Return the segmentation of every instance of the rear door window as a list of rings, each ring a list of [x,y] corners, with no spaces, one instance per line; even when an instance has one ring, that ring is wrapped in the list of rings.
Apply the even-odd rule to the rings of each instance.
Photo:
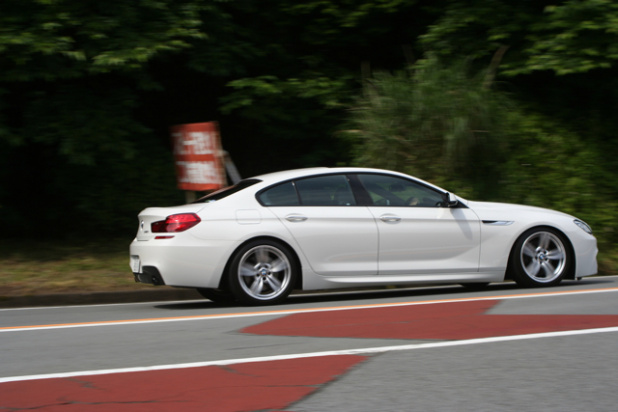
[[[267,189],[258,195],[258,201],[265,206],[355,206],[357,203],[346,175],[328,175],[326,176],[319,176],[301,179],[280,184]]]
[[[307,206],[351,206],[356,205],[356,201],[346,175],[329,175],[303,179],[296,181],[296,186],[301,200],[301,204]]]
[[[293,182],[290,181],[270,188],[264,191],[258,195],[258,199],[261,204],[265,206],[295,206],[300,205],[300,203],[296,189]]]

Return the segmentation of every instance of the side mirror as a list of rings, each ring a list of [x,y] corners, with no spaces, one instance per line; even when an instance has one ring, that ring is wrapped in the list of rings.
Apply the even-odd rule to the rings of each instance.
[[[458,201],[455,195],[451,194],[453,193],[446,192],[443,197],[444,197],[444,203],[447,207],[451,208],[457,206],[458,202]]]

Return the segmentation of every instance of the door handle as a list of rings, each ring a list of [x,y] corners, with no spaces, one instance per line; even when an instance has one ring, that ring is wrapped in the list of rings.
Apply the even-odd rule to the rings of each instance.
[[[392,223],[401,221],[401,219],[399,216],[393,215],[382,215],[381,217],[380,215],[380,220],[387,223]]]
[[[306,216],[297,214],[290,214],[285,217],[285,219],[291,222],[299,222],[306,221],[308,218]]]

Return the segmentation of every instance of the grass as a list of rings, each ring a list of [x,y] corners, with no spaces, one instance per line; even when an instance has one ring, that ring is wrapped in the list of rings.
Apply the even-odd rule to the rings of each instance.
[[[43,241],[0,241],[0,296],[21,296],[57,293],[96,292],[144,289],[153,287],[135,283],[129,265],[129,240],[124,240],[59,242]]]
[[[602,245],[599,245],[600,252],[598,257],[599,273],[601,275],[618,275],[618,247],[614,246],[614,247]]]
[[[130,239],[116,239],[118,240],[57,242],[47,241],[0,241],[0,296],[8,297],[60,293],[127,291],[153,288],[153,286],[135,283],[129,265],[129,250]],[[606,275],[618,275],[618,250],[602,248],[599,257],[599,273]]]

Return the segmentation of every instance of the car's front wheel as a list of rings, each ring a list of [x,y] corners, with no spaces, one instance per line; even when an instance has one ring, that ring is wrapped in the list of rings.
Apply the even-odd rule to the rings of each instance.
[[[288,247],[276,241],[268,239],[263,239],[250,242],[239,249],[233,257],[228,271],[230,289],[236,298],[242,303],[256,305],[273,304],[284,300],[294,288],[299,271],[294,256]]]
[[[551,228],[533,228],[526,232],[516,241],[511,258],[511,274],[514,280],[521,286],[528,287],[549,286],[558,285],[573,265],[573,258],[566,239],[562,234]]]

